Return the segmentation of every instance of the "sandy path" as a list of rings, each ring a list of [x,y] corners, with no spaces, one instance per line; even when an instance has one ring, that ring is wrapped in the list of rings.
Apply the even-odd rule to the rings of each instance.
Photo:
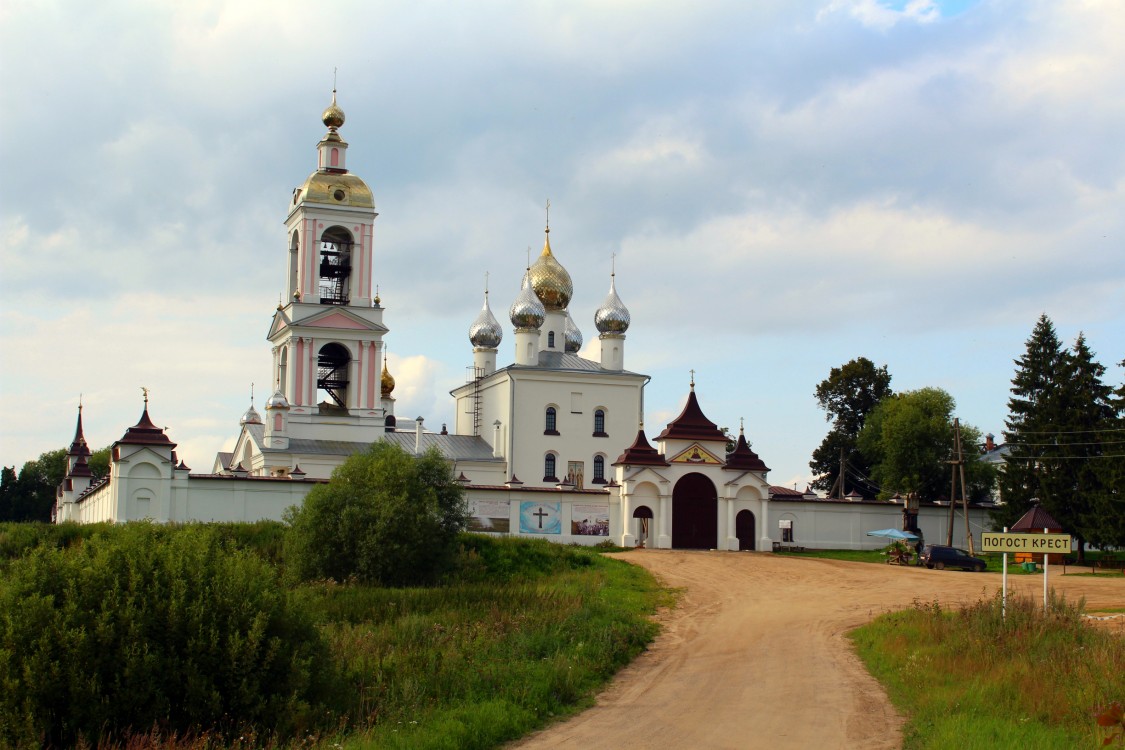
[[[651,551],[628,552],[626,559],[652,571],[664,584],[684,590],[679,606],[664,617],[664,631],[651,648],[617,677],[593,708],[514,745],[520,749],[570,747],[586,750],[629,748],[898,748],[901,743],[901,721],[881,688],[852,654],[845,632],[883,612],[908,606],[916,599],[952,603],[992,596],[1001,586],[1000,574],[980,574],[798,558],[773,554]],[[1051,570],[1051,585],[1072,600],[1085,595],[1090,609],[1125,606],[1125,576],[1064,577]],[[1009,577],[1009,589],[1041,597],[1042,576]]]

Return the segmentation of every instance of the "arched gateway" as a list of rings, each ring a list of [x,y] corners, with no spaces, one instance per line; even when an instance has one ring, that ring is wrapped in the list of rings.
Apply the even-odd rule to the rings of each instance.
[[[716,549],[718,545],[718,502],[717,493],[714,483],[705,475],[693,472],[684,476],[676,483],[673,491],[672,512],[672,547],[683,549]]]
[[[743,510],[738,512],[735,523],[736,536],[738,540],[738,548],[740,551],[755,550],[755,518],[753,513],[748,510]]]

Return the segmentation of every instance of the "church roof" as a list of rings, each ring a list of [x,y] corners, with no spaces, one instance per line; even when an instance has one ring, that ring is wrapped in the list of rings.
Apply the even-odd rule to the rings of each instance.
[[[638,373],[625,370],[617,371],[605,370],[599,362],[581,357],[576,354],[554,350],[539,351],[537,365],[532,366],[512,364],[498,370],[499,371],[512,369],[517,370],[522,370],[539,368],[560,371],[593,372],[612,375],[638,376]]]
[[[84,436],[82,417],[82,406],[79,405],[75,436],[68,450],[68,455],[77,456],[90,456],[91,454]]]
[[[121,444],[140,445],[158,445],[175,447],[176,444],[169,439],[162,429],[153,424],[147,411],[147,399],[143,412],[137,424],[129,428],[117,442]]]
[[[724,468],[734,470],[765,471],[770,471],[764,462],[749,446],[745,438],[744,432],[740,431],[738,442],[734,451],[728,454]]]
[[[494,457],[492,447],[480,436],[444,434],[425,432],[421,436],[421,447],[423,451],[435,446],[443,457],[452,460],[481,461],[502,462],[503,459]],[[383,439],[396,444],[410,453],[414,452],[418,436],[412,431],[403,431],[383,434]]]
[[[649,444],[645,435],[642,427],[638,432],[633,444],[627,448],[612,465],[636,465],[659,466],[669,466],[663,455]]]
[[[726,441],[726,435],[712,422],[703,414],[697,400],[693,387],[689,394],[687,403],[680,415],[675,418],[656,439],[660,440],[671,439],[713,441]]]
[[[1040,505],[1035,505],[1010,527],[1011,532],[1042,532],[1043,528],[1054,532],[1062,532],[1062,526],[1044,509]]]

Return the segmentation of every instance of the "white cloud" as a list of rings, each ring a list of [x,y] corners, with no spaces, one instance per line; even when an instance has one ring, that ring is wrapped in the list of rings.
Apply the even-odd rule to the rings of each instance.
[[[863,26],[885,32],[904,21],[926,24],[940,20],[941,16],[940,10],[935,0],[910,0],[904,4],[900,11],[878,0],[831,0],[831,2],[818,13],[818,21],[834,13],[843,13],[858,21]]]

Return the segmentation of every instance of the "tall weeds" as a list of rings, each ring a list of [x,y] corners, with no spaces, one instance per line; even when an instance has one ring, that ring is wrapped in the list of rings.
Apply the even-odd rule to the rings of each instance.
[[[1071,603],[1051,591],[1045,613],[1041,601],[1030,597],[1009,597],[1005,617],[999,596],[949,611],[938,603],[916,603],[912,609],[884,616],[852,633],[857,650],[875,676],[883,682],[895,704],[909,715],[905,746],[909,748],[975,747],[1052,748],[1088,743],[1094,731],[1094,710],[1125,695],[1125,640],[1097,629],[1082,621],[1082,602]]]

